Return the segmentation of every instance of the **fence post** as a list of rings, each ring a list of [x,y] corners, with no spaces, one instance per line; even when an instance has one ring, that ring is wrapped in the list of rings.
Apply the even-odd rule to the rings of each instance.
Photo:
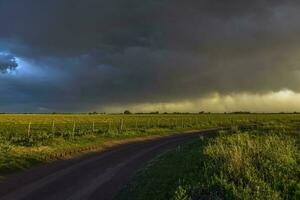
[[[92,131],[95,132],[95,122],[93,120]]]
[[[76,126],[76,122],[74,120],[73,127],[73,137],[75,134]]]
[[[113,120],[109,120],[108,133],[111,131],[112,121]]]
[[[52,126],[52,134],[54,134],[55,130],[55,124],[53,119]]]
[[[31,122],[29,122],[28,127],[27,133],[28,137],[30,136],[31,126]]]
[[[120,132],[122,132],[123,128],[123,119],[121,119],[120,122]]]
[[[135,123],[135,128],[137,131],[138,127],[138,122],[136,118]]]

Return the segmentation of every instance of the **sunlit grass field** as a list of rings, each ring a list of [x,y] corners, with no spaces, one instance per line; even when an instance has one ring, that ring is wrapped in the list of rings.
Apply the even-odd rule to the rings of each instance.
[[[166,135],[186,130],[195,130],[209,128],[221,128],[238,127],[239,130],[246,130],[250,127],[255,128],[275,129],[285,132],[289,130],[296,130],[300,125],[300,115],[294,114],[155,114],[125,115],[121,114],[117,115],[99,114],[94,115],[84,114],[0,114],[0,175],[5,176],[10,173],[20,170],[25,169],[37,164],[72,156],[84,151],[89,151],[103,146],[110,143],[127,139],[142,138],[142,137]]]
[[[150,163],[146,168],[139,172],[132,182],[123,190],[117,199],[122,200],[136,200],[140,199],[147,200],[162,200],[166,199],[179,200],[208,199],[273,199],[300,199],[300,155],[299,144],[300,140],[299,127],[292,123],[288,124],[278,122],[274,124],[265,123],[258,126],[241,129],[234,127],[226,131],[221,131],[217,137],[199,139],[193,142],[166,153]]]

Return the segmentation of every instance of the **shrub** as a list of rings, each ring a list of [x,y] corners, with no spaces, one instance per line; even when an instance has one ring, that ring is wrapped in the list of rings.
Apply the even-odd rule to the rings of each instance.
[[[124,113],[125,114],[132,114],[129,110],[125,110]]]

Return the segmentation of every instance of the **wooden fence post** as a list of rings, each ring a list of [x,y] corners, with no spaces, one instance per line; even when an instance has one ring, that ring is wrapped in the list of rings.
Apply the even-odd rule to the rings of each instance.
[[[120,121],[120,132],[122,132],[123,128],[123,124],[124,122],[122,118]]]
[[[135,128],[137,131],[138,127],[138,122],[136,118],[135,123]]]
[[[110,119],[109,121],[108,132],[112,131],[111,130],[112,125],[112,121]]]
[[[75,134],[76,126],[76,122],[74,120],[73,127],[73,137]]]
[[[54,134],[55,130],[55,124],[53,119],[52,126],[52,134]]]
[[[95,122],[93,120],[92,129],[93,134],[95,131]]]
[[[27,133],[28,137],[30,136],[31,126],[31,122],[29,122],[28,127]]]

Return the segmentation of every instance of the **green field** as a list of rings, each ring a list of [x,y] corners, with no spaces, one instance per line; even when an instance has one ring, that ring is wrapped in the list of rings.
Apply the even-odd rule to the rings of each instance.
[[[176,149],[166,153],[153,161],[144,169],[138,173],[134,179],[121,193],[117,199],[122,200],[162,200],[166,199],[179,200],[206,199],[268,199],[272,200],[277,199],[300,199],[300,149],[299,151],[300,138],[298,120],[294,119],[287,123],[282,121],[272,122],[266,122],[255,127],[242,128],[234,127],[228,131],[223,131],[216,137],[199,139],[190,144],[181,146]]]
[[[115,115],[61,114],[0,114],[0,176],[5,176],[13,172],[31,167],[35,165],[66,157],[71,157],[85,151],[89,151],[117,141],[122,141],[126,139],[130,139],[161,135],[166,135],[185,130],[191,130],[221,127],[225,128],[234,127],[240,130],[263,128],[267,130],[272,129],[284,133],[288,130],[297,130],[300,126],[300,115],[292,114],[191,114],[159,114],[137,115]]]

